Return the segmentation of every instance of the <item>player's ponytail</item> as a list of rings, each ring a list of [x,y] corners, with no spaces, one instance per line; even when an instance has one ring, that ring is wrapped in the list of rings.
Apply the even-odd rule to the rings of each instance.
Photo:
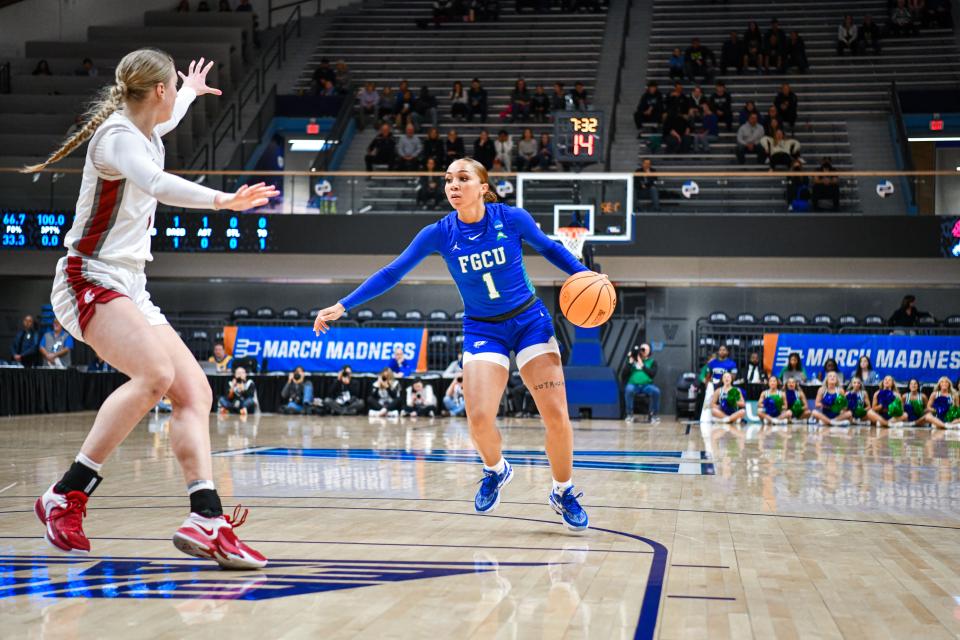
[[[484,203],[493,203],[497,201],[497,194],[493,191],[487,191],[483,196]]]
[[[175,73],[174,61],[168,54],[159,50],[146,48],[133,51],[122,58],[115,70],[115,83],[102,88],[83,116],[84,124],[79,130],[67,139],[42,163],[23,167],[20,173],[34,173],[42,170],[66,157],[90,138],[101,124],[113,113],[123,107],[124,103],[142,101],[157,84],[166,84]]]

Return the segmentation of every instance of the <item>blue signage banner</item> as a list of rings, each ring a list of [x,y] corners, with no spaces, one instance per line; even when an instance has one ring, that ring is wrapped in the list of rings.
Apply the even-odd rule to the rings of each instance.
[[[922,382],[934,382],[943,375],[953,380],[960,371],[960,336],[924,336],[857,334],[800,334],[774,333],[764,335],[764,359],[766,368],[777,375],[786,364],[789,353],[798,352],[808,376],[816,376],[822,372],[824,363],[831,358],[837,362],[838,368],[848,380],[856,368],[860,357],[864,355],[869,357],[879,376],[892,375],[899,382],[905,382],[911,378],[916,378]]]
[[[426,328],[332,328],[325,334],[315,335],[311,327],[245,325],[225,328],[225,345],[235,358],[254,357],[262,368],[266,360],[270,371],[289,371],[300,365],[307,371],[335,371],[348,364],[355,372],[378,372],[389,363],[395,348],[400,348],[415,370],[426,371],[426,352],[427,332]]]

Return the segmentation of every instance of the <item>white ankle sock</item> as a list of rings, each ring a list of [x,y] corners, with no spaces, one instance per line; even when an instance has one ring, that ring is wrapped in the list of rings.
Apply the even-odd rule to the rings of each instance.
[[[97,463],[92,460],[81,452],[76,456],[75,461],[81,464],[90,469],[98,474],[100,473],[102,467],[102,463]]]
[[[207,480],[198,480],[190,483],[187,486],[188,495],[192,494],[197,491],[205,489],[214,490],[216,485],[211,481]]]
[[[573,486],[572,478],[567,481],[563,482],[559,482],[554,479],[552,484],[553,488],[553,493],[558,495],[562,495],[566,489]]]
[[[492,466],[488,466],[484,465],[484,470],[490,470],[494,471],[499,474],[503,473],[505,469],[506,463],[505,459],[501,456],[500,460],[496,464]]]

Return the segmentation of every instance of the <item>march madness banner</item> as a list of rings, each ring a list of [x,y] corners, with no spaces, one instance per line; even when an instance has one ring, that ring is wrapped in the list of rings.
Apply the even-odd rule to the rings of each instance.
[[[312,327],[288,326],[243,326],[224,327],[225,350],[235,358],[254,357],[261,368],[266,359],[269,371],[289,371],[300,365],[307,371],[335,371],[348,364],[355,372],[378,372],[388,365],[396,346],[402,349],[408,361],[416,363],[416,371],[425,371],[427,362],[427,329],[420,328],[332,328],[325,334],[315,335]]]
[[[868,355],[879,376],[892,375],[900,383],[914,377],[923,382],[934,382],[943,375],[953,379],[960,370],[960,336],[925,336],[854,334],[772,334],[764,334],[764,364],[767,370],[777,374],[786,365],[789,353],[798,352],[809,378],[822,373],[824,363],[831,358],[835,359],[839,369],[848,380],[862,355]]]

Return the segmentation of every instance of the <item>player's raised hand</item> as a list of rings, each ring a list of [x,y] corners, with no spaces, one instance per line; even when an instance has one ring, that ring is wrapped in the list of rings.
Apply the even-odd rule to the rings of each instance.
[[[326,333],[329,329],[328,323],[339,319],[345,312],[344,306],[339,302],[334,305],[326,308],[319,311],[315,320],[314,327],[315,334]]]
[[[278,196],[280,192],[272,185],[267,185],[261,182],[254,185],[243,185],[235,193],[218,195],[215,199],[215,208],[220,209],[226,209],[236,211],[242,211],[267,204],[270,198]]]
[[[177,72],[183,82],[182,86],[192,88],[198,96],[209,94],[220,96],[222,92],[221,90],[207,86],[206,81],[206,76],[214,64],[213,60],[204,65],[205,60],[202,56],[199,61],[191,61],[187,75],[179,71]]]

